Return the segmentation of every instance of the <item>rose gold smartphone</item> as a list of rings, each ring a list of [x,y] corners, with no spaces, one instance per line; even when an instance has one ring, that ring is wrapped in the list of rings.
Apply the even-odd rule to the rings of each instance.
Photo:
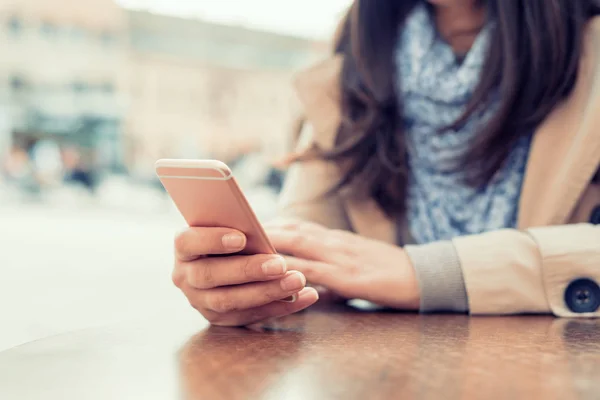
[[[158,177],[180,212],[190,227],[224,227],[236,229],[244,233],[247,237],[247,246],[240,254],[250,255],[257,254],[277,254],[227,165],[219,161],[211,160],[190,160],[160,159],[155,165]]]

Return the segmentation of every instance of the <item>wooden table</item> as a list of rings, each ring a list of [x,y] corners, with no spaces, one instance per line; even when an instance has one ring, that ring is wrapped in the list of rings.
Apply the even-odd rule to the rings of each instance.
[[[447,315],[420,316],[412,314],[363,312],[340,306],[327,306],[261,325],[253,330],[210,327],[199,317],[186,311],[178,313],[161,311],[151,318],[60,335],[34,342],[0,353],[0,399],[11,400],[47,399],[52,400],[89,399],[293,399],[600,399],[600,321],[555,319],[548,317],[477,318]]]

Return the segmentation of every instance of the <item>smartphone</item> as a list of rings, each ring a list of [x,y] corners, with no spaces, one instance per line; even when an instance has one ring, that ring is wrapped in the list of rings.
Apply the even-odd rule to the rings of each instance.
[[[247,255],[262,254],[277,254],[247,200],[236,181],[229,167],[222,161],[210,160],[160,159],[156,162],[155,167],[159,179],[187,223],[191,227],[223,227],[235,229],[244,233],[247,238],[247,247],[237,254]]]

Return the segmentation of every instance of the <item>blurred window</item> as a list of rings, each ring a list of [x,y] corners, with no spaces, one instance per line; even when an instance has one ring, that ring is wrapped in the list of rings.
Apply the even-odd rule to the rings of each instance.
[[[101,41],[104,46],[111,46],[117,42],[117,37],[116,33],[109,31],[105,31],[101,33],[100,38]]]
[[[12,76],[10,80],[10,85],[11,89],[15,92],[19,92],[23,90],[25,88],[26,84],[25,80],[22,77],[18,76]]]
[[[36,94],[51,95],[55,93],[61,89],[57,89],[56,86],[50,83],[37,83],[35,87],[35,92]]]
[[[76,81],[78,82],[73,82],[72,87],[73,91],[77,93],[84,93],[89,91],[89,86],[87,83],[80,81]]]
[[[135,80],[132,80],[131,85],[131,92],[134,98],[139,99],[137,98],[142,98],[144,91],[142,77],[141,79],[140,74],[138,74]]]
[[[23,29],[23,23],[21,19],[17,16],[12,16],[8,21],[8,26],[9,30],[14,36],[20,35]]]
[[[41,32],[44,36],[51,37],[55,37],[58,33],[58,27],[54,24],[50,22],[46,21],[44,21],[41,26],[40,28]]]
[[[79,27],[72,27],[70,31],[70,34],[71,38],[77,41],[80,41],[84,39],[86,33],[85,30]]]
[[[115,88],[113,83],[111,82],[104,82],[100,87],[100,88],[102,92],[107,94],[111,94],[115,92]]]
[[[258,59],[262,61],[261,64],[265,67],[289,67],[294,65],[293,60],[293,54],[288,51],[264,51],[258,54]]]

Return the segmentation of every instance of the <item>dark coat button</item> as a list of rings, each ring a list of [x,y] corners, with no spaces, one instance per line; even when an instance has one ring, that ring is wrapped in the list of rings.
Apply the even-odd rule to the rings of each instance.
[[[588,279],[579,279],[570,283],[565,292],[565,303],[572,312],[577,313],[589,313],[596,312],[600,307],[600,288],[595,281]]]
[[[590,223],[597,225],[600,225],[600,205],[593,210],[591,215],[590,218]]]

